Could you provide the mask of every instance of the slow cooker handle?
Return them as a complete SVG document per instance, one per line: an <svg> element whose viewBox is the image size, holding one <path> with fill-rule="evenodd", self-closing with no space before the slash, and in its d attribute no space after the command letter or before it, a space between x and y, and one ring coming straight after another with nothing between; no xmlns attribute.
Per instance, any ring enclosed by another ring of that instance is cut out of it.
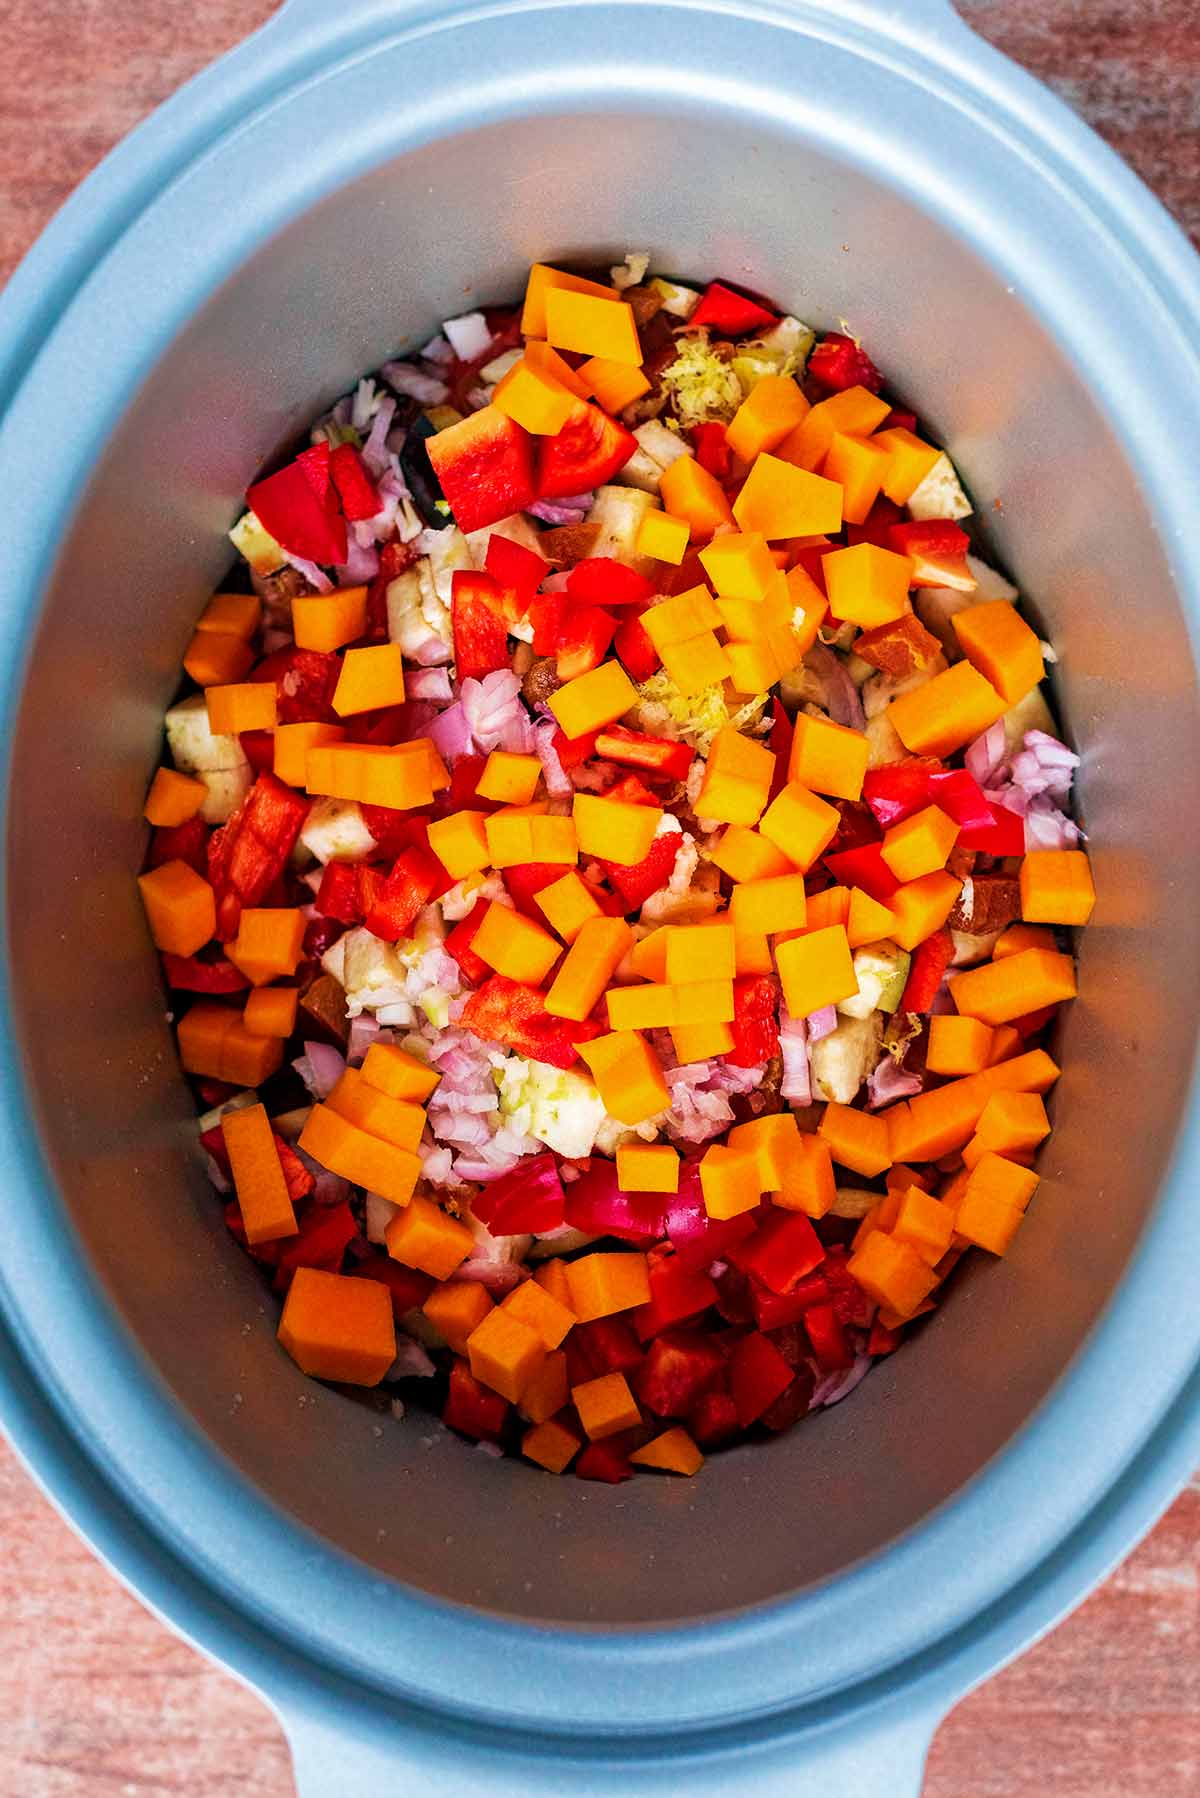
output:
<svg viewBox="0 0 1200 1798"><path fill-rule="evenodd" d="M791 1733L765 1742L745 1739L736 1724L730 1727L728 1744L694 1759L670 1751L638 1760L600 1761L586 1743L573 1748L568 1740L552 1759L533 1742L523 1751L478 1731L431 1725L426 1717L384 1724L349 1719L331 1706L299 1711L284 1704L280 1710L293 1755L297 1798L560 1798L569 1790L575 1798L678 1798L682 1791L695 1798L920 1798L927 1751L946 1705L927 1710L915 1707L909 1698L904 1705L821 1732Z"/></svg>

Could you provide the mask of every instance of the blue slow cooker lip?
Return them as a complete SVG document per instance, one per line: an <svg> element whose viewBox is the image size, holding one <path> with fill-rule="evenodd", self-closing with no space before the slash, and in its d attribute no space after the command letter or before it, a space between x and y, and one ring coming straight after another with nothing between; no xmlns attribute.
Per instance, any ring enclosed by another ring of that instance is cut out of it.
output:
<svg viewBox="0 0 1200 1798"><path fill-rule="evenodd" d="M55 223L14 283L0 311L13 352L0 385L15 401L29 366L52 341L61 302L174 180L220 142L233 123L278 100L287 84L312 77L329 45L299 46L272 27L189 87L96 174ZM21 1450L112 1564L197 1640L278 1697L297 1696L309 1681L313 1666L267 1615L252 1617L228 1603L209 1576L126 1506L78 1434L82 1426L51 1405L19 1353L16 1297L8 1295L3 1381L6 1419ZM1145 1419L1144 1441L1129 1429L1129 1460L1110 1489L1060 1536L1006 1598L951 1628L887 1676L936 1708L1047 1624L1120 1555L1196 1459L1198 1378L1193 1368L1172 1393L1162 1389L1163 1413ZM1055 180L1085 194L1108 239L1140 254L1139 280L1182 340L1199 312L1195 260L1183 240L1120 163L1041 90L965 34L920 49L927 68L984 96L1024 155L1052 164ZM1153 1250L1195 1164L1197 1127L1194 1119L1181 1145L1174 1173L1125 1284L1129 1294L1155 1279ZM573 1632L555 1636L561 1648L574 1639L597 1660L610 1651L631 1658L669 1653L673 1640L694 1654L695 1629L667 1633ZM9 1086L18 1101L0 1122L0 1162L13 1180L30 1181L41 1155L20 1105L20 1074L10 1068ZM1053 1441L1051 1423L1080 1386L1086 1354L1023 1434L997 1463L1037 1465ZM706 1627L708 1646L778 1633L787 1604ZM876 1701L874 1691L849 1684L837 1697L789 1716L787 1726ZM11 708L23 655L24 623L10 615L3 621ZM856 35L870 9L835 27L826 8L811 6L787 17ZM82 1269L79 1288L93 1307L103 1307ZM497 1632L520 1644L531 1632L499 1624ZM1095 1340L1119 1326L1120 1299ZM447 1609L419 1599L430 1618ZM124 1368L133 1389L142 1373ZM346 1697L362 1690L347 1676ZM395 35L380 19L377 35ZM337 1676L322 1669L323 1686Z"/></svg>

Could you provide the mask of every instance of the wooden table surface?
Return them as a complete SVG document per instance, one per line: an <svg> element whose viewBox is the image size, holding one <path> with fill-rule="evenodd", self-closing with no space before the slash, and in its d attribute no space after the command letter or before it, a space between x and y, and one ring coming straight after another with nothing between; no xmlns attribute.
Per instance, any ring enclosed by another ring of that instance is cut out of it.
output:
<svg viewBox="0 0 1200 1798"><path fill-rule="evenodd" d="M0 1443L0 1716L0 1798L149 1798L186 1791L190 1798L290 1798L294 1788L282 1734L261 1702L166 1631L102 1569L45 1502ZM960 1705L937 1734L926 1781L926 1798L1193 1798L1200 1790L1200 1484L1198 1479L1110 1581L1050 1637ZM270 0L4 0L0 8L0 281L86 171L157 102L270 13ZM1195 0L962 0L962 9L978 29L1052 85L1108 137L1200 242L1200 61Z"/></svg>

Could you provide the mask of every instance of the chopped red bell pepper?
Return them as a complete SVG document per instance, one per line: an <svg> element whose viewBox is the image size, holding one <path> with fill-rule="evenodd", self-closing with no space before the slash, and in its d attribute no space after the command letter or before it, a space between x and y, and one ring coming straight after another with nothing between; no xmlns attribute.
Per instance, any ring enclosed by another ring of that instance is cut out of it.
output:
<svg viewBox="0 0 1200 1798"><path fill-rule="evenodd" d="M794 1376L792 1369L771 1341L760 1332L755 1331L738 1340L730 1356L729 1375L739 1426L744 1429L756 1422L790 1385Z"/></svg>
<svg viewBox="0 0 1200 1798"><path fill-rule="evenodd" d="M588 492L610 481L635 452L638 443L631 433L592 403L578 401L557 436L539 438L537 444L536 494L538 499L550 500Z"/></svg>
<svg viewBox="0 0 1200 1798"><path fill-rule="evenodd" d="M609 1372L629 1373L641 1365L644 1358L643 1350L627 1317L615 1315L576 1325L567 1341L575 1342L591 1372L587 1377L597 1377Z"/></svg>
<svg viewBox="0 0 1200 1798"><path fill-rule="evenodd" d="M500 1441L510 1410L508 1402L476 1380L465 1360L456 1358L451 1368L448 1393L442 1415L443 1424L477 1440Z"/></svg>
<svg viewBox="0 0 1200 1798"><path fill-rule="evenodd" d="M464 978L477 985L486 980L490 972L489 967L474 951L472 947L474 938L491 904L489 900L480 898L469 914L457 922L445 938L444 947L458 964Z"/></svg>
<svg viewBox="0 0 1200 1798"><path fill-rule="evenodd" d="M559 627L556 649L556 672L562 682L570 681L597 668L603 659L612 641L616 626L613 615L597 606L584 606L569 610Z"/></svg>
<svg viewBox="0 0 1200 1798"><path fill-rule="evenodd" d="M967 591L974 589L975 581L965 560L970 538L953 520L914 520L895 524L888 529L889 547L898 553L910 557L914 564L910 584L919 587L947 587Z"/></svg>
<svg viewBox="0 0 1200 1798"><path fill-rule="evenodd" d="M553 1153L546 1153L520 1159L510 1171L481 1187L472 1204L474 1213L493 1235L542 1234L559 1228L564 1222L564 1194L557 1158Z"/></svg>
<svg viewBox="0 0 1200 1798"><path fill-rule="evenodd" d="M690 327L707 326L719 335L738 336L757 330L770 330L778 321L778 315L755 300L718 281L709 284L688 321Z"/></svg>
<svg viewBox="0 0 1200 1798"><path fill-rule="evenodd" d="M733 1245L751 1234L760 1219L758 1211L747 1211L724 1221L709 1217L703 1200L697 1161L688 1161L681 1166L678 1192L668 1199L666 1234L682 1268L707 1270L715 1260L727 1254Z"/></svg>
<svg viewBox="0 0 1200 1798"><path fill-rule="evenodd" d="M357 901L360 918L364 918L376 903L383 888L385 877L381 869L365 864L359 864L357 868Z"/></svg>
<svg viewBox="0 0 1200 1798"><path fill-rule="evenodd" d="M424 904L428 901L442 873L440 865L427 851L411 847L398 857L364 920L365 927L382 940L394 943L406 936Z"/></svg>
<svg viewBox="0 0 1200 1798"><path fill-rule="evenodd" d="M564 591L535 594L529 608L529 617L533 631L531 646L536 656L548 656L556 654L560 637L568 615L569 607L568 597Z"/></svg>
<svg viewBox="0 0 1200 1798"><path fill-rule="evenodd" d="M802 1213L771 1208L753 1235L731 1250L730 1259L745 1272L759 1280L772 1292L782 1296L791 1292L799 1281L819 1267L825 1258L825 1250L808 1218Z"/></svg>
<svg viewBox="0 0 1200 1798"><path fill-rule="evenodd" d="M686 1422L689 1433L700 1448L707 1450L726 1444L737 1435L739 1428L737 1410L730 1392L720 1387L701 1395L687 1417Z"/></svg>
<svg viewBox="0 0 1200 1798"><path fill-rule="evenodd" d="M657 738L628 730L618 725L612 725L597 734L594 752L601 757L624 765L650 770L676 781L685 780L694 759L694 750L687 743Z"/></svg>
<svg viewBox="0 0 1200 1798"><path fill-rule="evenodd" d="M502 613L509 625L515 624L527 614L541 583L550 572L551 564L529 548L504 536L494 533L489 538L485 561L485 572L499 584Z"/></svg>
<svg viewBox="0 0 1200 1798"><path fill-rule="evenodd" d="M374 839L382 855L393 859L406 849L413 846L412 822L413 814L399 811L394 808L362 803L360 809L364 824Z"/></svg>
<svg viewBox="0 0 1200 1798"><path fill-rule="evenodd" d="M1025 835L1023 818L1009 809L989 800L988 805L992 820L991 827L964 826L960 830L957 847L972 850L995 857L1019 856L1025 853Z"/></svg>
<svg viewBox="0 0 1200 1798"><path fill-rule="evenodd" d="M822 595L827 596L822 557L830 553L827 547L803 545L793 551L792 566L801 568L815 584Z"/></svg>
<svg viewBox="0 0 1200 1798"><path fill-rule="evenodd" d="M690 434L696 459L700 466L722 485L728 480L731 472L731 453L727 440L727 426L719 421L709 421L693 427Z"/></svg>
<svg viewBox="0 0 1200 1798"><path fill-rule="evenodd" d="M239 742L254 772L273 771L274 761L274 735L272 731L261 730L243 732L239 734Z"/></svg>
<svg viewBox="0 0 1200 1798"><path fill-rule="evenodd" d="M717 1308L724 1321L735 1326L747 1326L753 1323L754 1319L750 1279L744 1272L730 1263L714 1279L718 1289ZM735 1245L726 1252L732 1257L739 1245Z"/></svg>
<svg viewBox="0 0 1200 1798"><path fill-rule="evenodd" d="M209 839L209 827L198 813L182 824L171 827L158 827L153 830L147 858L147 867L152 869L172 860L182 860L204 877L207 877L207 846Z"/></svg>
<svg viewBox="0 0 1200 1798"><path fill-rule="evenodd" d="M823 1371L829 1372L848 1368L853 1365L854 1355L853 1349L833 1306L822 1304L813 1307L806 1312L804 1321L815 1358Z"/></svg>
<svg viewBox="0 0 1200 1798"><path fill-rule="evenodd" d="M929 759L915 759L867 771L864 778L862 798L883 830L927 807L930 802L930 777L942 769L940 761Z"/></svg>
<svg viewBox="0 0 1200 1798"><path fill-rule="evenodd" d="M816 1381L811 1367L805 1359L794 1371L792 1383L763 1413L758 1422L776 1435L793 1427L808 1414Z"/></svg>
<svg viewBox="0 0 1200 1798"><path fill-rule="evenodd" d="M661 1417L685 1417L707 1388L717 1383L725 1371L724 1356L712 1336L697 1331L679 1328L662 1333L653 1339L633 1383L636 1396L643 1405Z"/></svg>
<svg viewBox="0 0 1200 1798"><path fill-rule="evenodd" d="M578 1023L553 1017L545 1011L543 993L525 984L495 974L467 999L459 1022L486 1041L496 1041L524 1056L566 1069L578 1059L577 1044L600 1034L600 1026L588 1021Z"/></svg>
<svg viewBox="0 0 1200 1798"><path fill-rule="evenodd" d="M627 913L639 908L645 901L667 884L673 870L677 854L683 837L675 831L667 831L655 838L647 855L640 862L629 864L602 861L607 877L621 899Z"/></svg>
<svg viewBox="0 0 1200 1798"><path fill-rule="evenodd" d="M562 878L564 870L561 864L528 863L511 865L502 871L503 880L516 909L524 915L545 926L545 914L535 902L537 894L555 881Z"/></svg>
<svg viewBox="0 0 1200 1798"><path fill-rule="evenodd" d="M908 410L893 408L883 421L882 425L877 429L906 429L915 433L917 428L917 418L915 414Z"/></svg>
<svg viewBox="0 0 1200 1798"><path fill-rule="evenodd" d="M313 479L321 464L309 451L305 456L253 485L246 492L245 501L267 531L288 553L324 566L345 563L347 550L346 524L330 486L322 495ZM329 464L328 444L314 447L318 459L323 447L325 467Z"/></svg>
<svg viewBox="0 0 1200 1798"><path fill-rule="evenodd" d="M942 929L919 945L913 955L899 1010L923 1016L929 1012L954 952L949 929Z"/></svg>
<svg viewBox="0 0 1200 1798"><path fill-rule="evenodd" d="M992 808L974 779L964 768L931 774L928 784L930 802L961 826L987 830L992 826Z"/></svg>
<svg viewBox="0 0 1200 1798"><path fill-rule="evenodd" d="M873 504L865 520L860 524L847 524L846 531L847 544L852 545L866 542L890 551L893 547L888 534L890 527L903 519L902 507L880 495Z"/></svg>
<svg viewBox="0 0 1200 1798"><path fill-rule="evenodd" d="M245 975L223 956L212 961L196 955L185 957L162 951L162 964L167 986L174 990L212 994L231 993L243 990L250 984Z"/></svg>
<svg viewBox="0 0 1200 1798"><path fill-rule="evenodd" d="M594 1235L609 1235L642 1247L655 1243L665 1235L668 1195L625 1191L618 1186L615 1162L597 1156L592 1159L589 1169L565 1188L565 1221L572 1227Z"/></svg>
<svg viewBox="0 0 1200 1798"><path fill-rule="evenodd" d="M646 785L637 773L629 773L618 780L610 787L605 790L605 797L627 804L659 807L660 800Z"/></svg>
<svg viewBox="0 0 1200 1798"><path fill-rule="evenodd" d="M279 650L263 659L251 673L250 680L257 682L274 681L277 697L278 723L313 722L335 723L339 721L332 707L332 697L341 672L341 657L336 654L298 648L294 645Z"/></svg>
<svg viewBox="0 0 1200 1798"><path fill-rule="evenodd" d="M824 857L825 865L837 882L847 887L858 887L881 904L886 904L898 889L900 883L883 860L879 843L875 843Z"/></svg>
<svg viewBox="0 0 1200 1798"><path fill-rule="evenodd" d="M325 866L314 903L316 909L322 916L336 920L351 927L361 922L362 918L359 902L358 866L349 863L329 862Z"/></svg>
<svg viewBox="0 0 1200 1798"><path fill-rule="evenodd" d="M499 809L500 802L485 799L478 794L477 787L486 767L487 756L470 754L459 756L452 766L450 786L438 797L437 808L447 816L464 809L489 812ZM411 814L399 814L407 817Z"/></svg>
<svg viewBox="0 0 1200 1798"><path fill-rule="evenodd" d="M412 729L413 716L419 713L417 706L411 709L404 703L355 715L346 722L346 736L348 741L390 747L413 738L416 733Z"/></svg>
<svg viewBox="0 0 1200 1798"><path fill-rule="evenodd" d="M689 1267L672 1252L649 1266L648 1275L651 1292L651 1301L638 1307L631 1315L638 1336L645 1342L675 1325L690 1321L716 1303L717 1289L707 1272Z"/></svg>
<svg viewBox="0 0 1200 1798"><path fill-rule="evenodd" d="M330 461L330 473L346 519L352 522L374 519L383 508L383 500L357 448L349 443L342 443L333 449Z"/></svg>
<svg viewBox="0 0 1200 1798"><path fill-rule="evenodd" d="M212 835L207 848L208 877L216 898L218 939L227 943L236 935L242 907L258 905L286 866L297 837L310 808L311 801L280 782L271 774L261 774L226 824Z"/></svg>
<svg viewBox="0 0 1200 1798"><path fill-rule="evenodd" d="M848 1264L848 1252L845 1247L829 1249L822 1271L830 1287L835 1313L842 1324L865 1328L869 1324L873 1310L872 1303L849 1271Z"/></svg>
<svg viewBox="0 0 1200 1798"><path fill-rule="evenodd" d="M831 391L842 391L855 386L862 386L877 394L882 384L882 376L868 355L854 339L841 333L828 333L809 355L806 372L812 379Z"/></svg>
<svg viewBox="0 0 1200 1798"><path fill-rule="evenodd" d="M615 634L613 645L616 654L633 681L641 683L647 680L661 667L661 659L639 617L628 617L618 627Z"/></svg>
<svg viewBox="0 0 1200 1798"><path fill-rule="evenodd" d="M796 1285L786 1294L776 1293L755 1277L749 1279L749 1300L754 1323L764 1332L776 1330L799 1321L811 1306L828 1300L831 1291L822 1272L814 1272L797 1281Z"/></svg>
<svg viewBox="0 0 1200 1798"><path fill-rule="evenodd" d="M408 1311L421 1307L437 1283L431 1276L418 1270L410 1268L386 1255L376 1255L355 1264L348 1270L353 1277L368 1279L386 1287L391 1297L394 1317L398 1323Z"/></svg>
<svg viewBox="0 0 1200 1798"><path fill-rule="evenodd" d="M332 498L331 445L327 439L323 439L299 453L295 459L296 465L303 473L318 500L324 503Z"/></svg>
<svg viewBox="0 0 1200 1798"><path fill-rule="evenodd" d="M839 814L839 825L826 852L826 857L873 844L879 844L882 839L882 833L869 808L863 802L836 799L832 802Z"/></svg>
<svg viewBox="0 0 1200 1798"><path fill-rule="evenodd" d="M779 1055L780 1045L778 1022L779 985L772 975L738 977L734 982L735 1017L730 1027L733 1035L733 1047L723 1058L735 1066L756 1067Z"/></svg>
<svg viewBox="0 0 1200 1798"><path fill-rule="evenodd" d="M633 1477L633 1468L627 1454L617 1445L621 1439L615 1437L589 1443L580 1454L574 1464L573 1472L579 1478L613 1484L617 1484Z"/></svg>
<svg viewBox="0 0 1200 1798"><path fill-rule="evenodd" d="M297 1267L315 1268L330 1272L340 1272L348 1245L359 1236L358 1226L348 1203L344 1201L336 1205L309 1206L298 1216L298 1234L283 1241L276 1265L277 1271L273 1285L277 1293L286 1291Z"/></svg>
<svg viewBox="0 0 1200 1798"><path fill-rule="evenodd" d="M482 529L529 507L535 496L533 476L533 444L527 431L490 404L426 440L429 458L456 524L465 533Z"/></svg>
<svg viewBox="0 0 1200 1798"><path fill-rule="evenodd" d="M595 753L595 748L598 732L591 732L572 739L567 738L557 727L551 743L565 772L569 772L591 758Z"/></svg>
<svg viewBox="0 0 1200 1798"><path fill-rule="evenodd" d="M491 575L459 570L452 575L451 611L456 670L459 680L470 678L480 679L487 674L509 667L508 632L502 612L502 596L499 584Z"/></svg>
<svg viewBox="0 0 1200 1798"><path fill-rule="evenodd" d="M890 1329L876 1319L872 1324L867 1344L867 1352L873 1356L881 1356L892 1353L900 1346L902 1339L902 1329Z"/></svg>
<svg viewBox="0 0 1200 1798"><path fill-rule="evenodd" d="M609 557L588 557L575 564L567 578L567 592L573 605L592 605L606 607L648 604L655 594L654 585L630 567Z"/></svg>
<svg viewBox="0 0 1200 1798"><path fill-rule="evenodd" d="M1023 1038L1032 1037L1047 1026L1058 1013L1060 1007L1057 1002L1022 1015L1013 1020L1013 1026Z"/></svg>

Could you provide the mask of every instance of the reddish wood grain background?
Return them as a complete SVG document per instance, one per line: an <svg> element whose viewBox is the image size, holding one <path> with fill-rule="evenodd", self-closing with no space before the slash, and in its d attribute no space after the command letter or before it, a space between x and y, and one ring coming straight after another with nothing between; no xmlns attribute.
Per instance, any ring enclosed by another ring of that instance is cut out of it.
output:
<svg viewBox="0 0 1200 1798"><path fill-rule="evenodd" d="M0 1447L0 1744L0 1798L152 1798L185 1791L192 1798L289 1798L293 1790L285 1744L274 1720L258 1700L170 1635L93 1560ZM1200 1779L1200 1480L1105 1586L1049 1638L959 1706L937 1735L926 1783L926 1798L1195 1798ZM108 148L177 85L269 15L268 0L4 0L0 8L0 280L6 276L55 208ZM980 31L1051 84L1121 151L1200 242L1200 61L1195 0L962 0L962 9Z"/></svg>

